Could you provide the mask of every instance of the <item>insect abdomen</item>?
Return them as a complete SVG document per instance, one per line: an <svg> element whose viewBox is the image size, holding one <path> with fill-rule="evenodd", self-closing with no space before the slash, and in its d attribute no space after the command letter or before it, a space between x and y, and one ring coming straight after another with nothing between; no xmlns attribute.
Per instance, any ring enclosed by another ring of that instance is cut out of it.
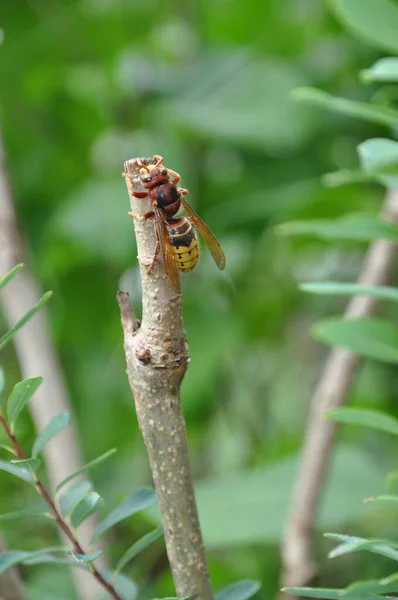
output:
<svg viewBox="0 0 398 600"><path fill-rule="evenodd" d="M193 270L199 261L199 244L195 229L187 218L182 217L177 219L173 219L168 222L167 226L172 246L174 250L176 263L179 270L183 272L188 272Z"/></svg>

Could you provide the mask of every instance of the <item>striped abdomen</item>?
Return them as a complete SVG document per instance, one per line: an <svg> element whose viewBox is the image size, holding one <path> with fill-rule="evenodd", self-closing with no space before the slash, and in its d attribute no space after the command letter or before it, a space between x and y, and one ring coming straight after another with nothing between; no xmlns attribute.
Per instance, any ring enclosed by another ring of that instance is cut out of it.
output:
<svg viewBox="0 0 398 600"><path fill-rule="evenodd" d="M167 227L172 246L174 250L176 262L179 270L183 272L188 272L194 269L199 260L199 244L195 229L187 217L181 217L176 219L170 219L167 223Z"/></svg>

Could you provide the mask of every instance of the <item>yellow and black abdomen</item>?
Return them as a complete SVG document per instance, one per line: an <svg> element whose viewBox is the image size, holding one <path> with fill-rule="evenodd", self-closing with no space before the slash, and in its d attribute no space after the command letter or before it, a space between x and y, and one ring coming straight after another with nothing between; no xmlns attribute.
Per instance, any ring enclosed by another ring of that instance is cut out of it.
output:
<svg viewBox="0 0 398 600"><path fill-rule="evenodd" d="M193 270L199 261L199 243L195 229L189 219L185 217L181 217L176 219L170 219L167 223L167 227L171 243L173 247L176 262L179 270L183 272L188 272Z"/></svg>

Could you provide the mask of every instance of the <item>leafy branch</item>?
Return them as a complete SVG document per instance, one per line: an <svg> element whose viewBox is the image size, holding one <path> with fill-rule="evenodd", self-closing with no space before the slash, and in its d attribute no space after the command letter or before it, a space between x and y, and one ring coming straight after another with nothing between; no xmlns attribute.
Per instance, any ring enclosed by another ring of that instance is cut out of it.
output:
<svg viewBox="0 0 398 600"><path fill-rule="evenodd" d="M32 475L33 481L37 491L46 503L49 508L51 513L62 531L70 541L79 560L87 564L88 569L103 588L108 591L111 596L115 600L123 600L122 596L119 595L112 584L105 580L104 576L99 572L93 562L86 559L88 558L71 528L62 517L53 500L40 479L37 475L35 469L42 463L36 459L27 457L22 448L13 431L12 425L8 423L4 416L0 412L0 422L11 443L16 455L20 461L27 464ZM15 401L11 398L11 403L9 403L8 412L12 412L15 406ZM29 399L30 395L24 397ZM34 463L35 460L39 462Z"/></svg>

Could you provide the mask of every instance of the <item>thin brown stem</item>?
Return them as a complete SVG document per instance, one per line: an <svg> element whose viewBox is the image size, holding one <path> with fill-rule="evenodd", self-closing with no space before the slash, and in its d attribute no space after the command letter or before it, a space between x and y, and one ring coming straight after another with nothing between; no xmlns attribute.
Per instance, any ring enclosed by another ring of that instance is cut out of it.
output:
<svg viewBox="0 0 398 600"><path fill-rule="evenodd" d="M311 405L301 462L295 484L290 513L287 520L281 549L283 566L281 582L283 587L300 586L309 585L318 572L314 558L313 538L318 507L334 445L337 424L324 418L326 410L337 408L345 403L361 362L360 357L343 348L334 348L330 352L311 400ZM391 282L397 258L397 245L382 239L373 243L369 248L358 283L370 286L386 285ZM345 318L358 318L373 315L380 304L376 298L368 296L356 296L349 301L345 314ZM381 215L390 222L398 223L398 190L392 190L387 193ZM295 597L282 594L280 600L291 599Z"/></svg>
<svg viewBox="0 0 398 600"><path fill-rule="evenodd" d="M36 431L41 431L53 417L63 412L73 412L60 361L51 338L51 334L45 310L41 309L16 335L13 341L21 373L24 378L34 377L39 373L44 380L35 395L35 400L29 407ZM42 295L39 283L30 268L24 240L20 228L16 212L16 208L8 176L6 162L6 153L2 145L0 123L0 277L2 277L18 263L23 262L25 266L1 292L0 302L6 325L11 327L37 303ZM59 482L66 478L69 473L76 471L84 464L79 436L73 420L71 424L45 446L43 452L48 478L49 488L53 494ZM71 575L79 598L86 600L92 600L97 597L100 591L94 579L81 569L72 569ZM96 515L92 515L79 527L79 535L84 545L88 545L96 525ZM96 562L103 570L108 571L105 548L101 548L103 552ZM95 547L100 548L98 540Z"/></svg>
<svg viewBox="0 0 398 600"><path fill-rule="evenodd" d="M139 327L131 308L128 293L119 292L117 298L120 307L129 382L133 392L139 425L145 442L164 527L166 547L176 590L178 596L193 596L200 600L212 600L213 596L194 494L187 443L186 428L180 401L180 386L188 364L188 351L182 316L182 297L174 293L167 281L163 262L159 254L149 275L148 270L155 252L156 238L152 220L142 221L134 219L139 264L141 273L143 316ZM151 210L150 199L137 199L133 193L143 191L137 176L139 168L136 158L125 163L125 177L130 197L131 211L143 215ZM148 164L153 159L140 159Z"/></svg>
<svg viewBox="0 0 398 600"><path fill-rule="evenodd" d="M60 528L71 543L76 553L84 555L86 553L75 536L72 530L62 517L53 500L40 479L34 474L34 480L35 486L40 496L44 499ZM19 459L23 460L27 458L20 444L3 415L0 413L0 422L12 444L16 454ZM90 571L98 582L111 596L115 600L124 600L116 591L113 585L106 581L103 576L91 562L88 566Z"/></svg>

